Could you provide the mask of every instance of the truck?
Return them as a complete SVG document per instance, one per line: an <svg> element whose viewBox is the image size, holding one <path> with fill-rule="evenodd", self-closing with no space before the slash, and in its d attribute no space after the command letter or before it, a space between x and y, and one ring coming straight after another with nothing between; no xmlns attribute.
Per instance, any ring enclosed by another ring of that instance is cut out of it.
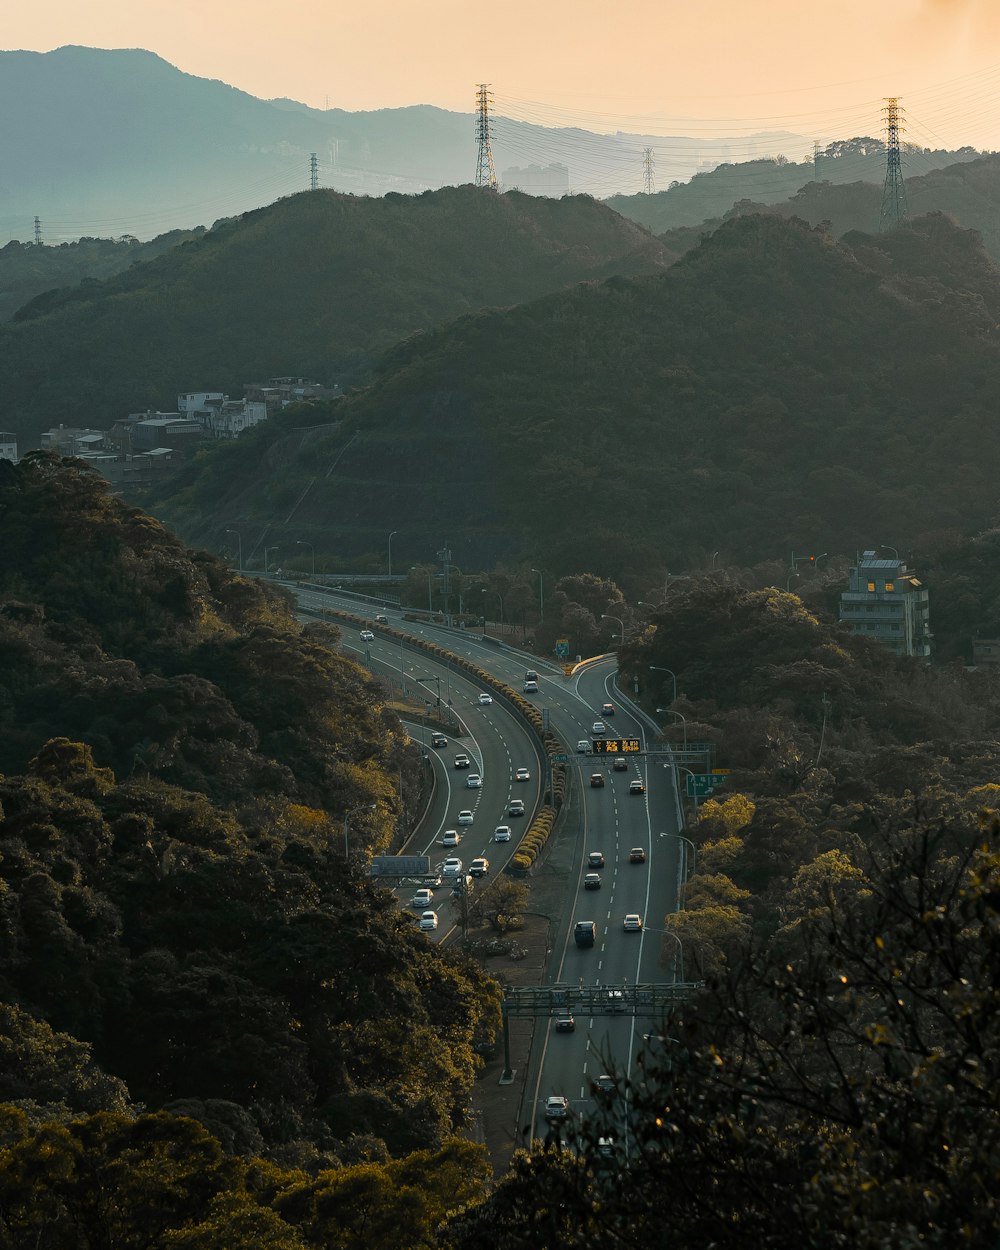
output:
<svg viewBox="0 0 1000 1250"><path fill-rule="evenodd" d="M586 920L582 921L577 921L574 930L574 938L577 946L582 948L594 946L596 939L596 923L592 920Z"/></svg>

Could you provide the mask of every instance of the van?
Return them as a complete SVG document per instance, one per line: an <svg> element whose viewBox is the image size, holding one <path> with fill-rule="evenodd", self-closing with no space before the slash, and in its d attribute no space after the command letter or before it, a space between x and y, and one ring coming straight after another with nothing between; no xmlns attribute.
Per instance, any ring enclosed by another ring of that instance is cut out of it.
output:
<svg viewBox="0 0 1000 1250"><path fill-rule="evenodd" d="M596 941L596 922L590 920L576 922L574 933L574 937L577 947L592 947Z"/></svg>

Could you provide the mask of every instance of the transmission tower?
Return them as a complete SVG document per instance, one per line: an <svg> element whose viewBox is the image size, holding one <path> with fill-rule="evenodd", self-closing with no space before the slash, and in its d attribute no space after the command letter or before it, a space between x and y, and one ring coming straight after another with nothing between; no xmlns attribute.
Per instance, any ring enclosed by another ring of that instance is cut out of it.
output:
<svg viewBox="0 0 1000 1250"><path fill-rule="evenodd" d="M655 181L654 177L655 169L653 150L650 146L643 149L643 194L653 194L655 191Z"/></svg>
<svg viewBox="0 0 1000 1250"><path fill-rule="evenodd" d="M310 188L313 192L318 189L318 164L317 155L315 152L310 154Z"/></svg>
<svg viewBox="0 0 1000 1250"><path fill-rule="evenodd" d="M478 155L475 182L476 186L497 190L497 180L491 142L492 132L490 115L493 111L493 93L488 89L490 84L477 85L476 99L477 105L476 136L478 147Z"/></svg>
<svg viewBox="0 0 1000 1250"><path fill-rule="evenodd" d="M820 144L818 140L814 140L813 147L813 151L814 181L820 181Z"/></svg>
<svg viewBox="0 0 1000 1250"><path fill-rule="evenodd" d="M880 231L892 228L907 216L906 198L900 156L900 134L906 129L901 119L903 113L897 97L886 98L886 107L882 110L885 120L887 162L879 225Z"/></svg>
<svg viewBox="0 0 1000 1250"><path fill-rule="evenodd" d="M42 244L42 229L40 217L36 215L34 218L34 242L36 246Z"/></svg>

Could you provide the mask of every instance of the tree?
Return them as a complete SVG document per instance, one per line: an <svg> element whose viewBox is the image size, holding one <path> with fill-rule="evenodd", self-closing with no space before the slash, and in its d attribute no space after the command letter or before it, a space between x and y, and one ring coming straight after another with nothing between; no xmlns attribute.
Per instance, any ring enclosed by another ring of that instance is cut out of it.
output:
<svg viewBox="0 0 1000 1250"><path fill-rule="evenodd" d="M496 932L502 935L519 926L522 915L527 908L529 899L529 890L527 884L501 873L493 879L487 886L476 891L469 909L470 919L477 923L488 922Z"/></svg>

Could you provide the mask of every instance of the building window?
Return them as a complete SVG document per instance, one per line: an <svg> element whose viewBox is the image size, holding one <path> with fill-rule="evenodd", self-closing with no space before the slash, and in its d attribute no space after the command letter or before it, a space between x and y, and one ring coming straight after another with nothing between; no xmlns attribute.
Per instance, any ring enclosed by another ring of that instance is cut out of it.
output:
<svg viewBox="0 0 1000 1250"><path fill-rule="evenodd" d="M885 584L885 591L889 593L893 593L895 588L894 586L894 582L886 581Z"/></svg>
<svg viewBox="0 0 1000 1250"><path fill-rule="evenodd" d="M867 586L868 592L874 593L876 589L875 581L868 581Z"/></svg>

